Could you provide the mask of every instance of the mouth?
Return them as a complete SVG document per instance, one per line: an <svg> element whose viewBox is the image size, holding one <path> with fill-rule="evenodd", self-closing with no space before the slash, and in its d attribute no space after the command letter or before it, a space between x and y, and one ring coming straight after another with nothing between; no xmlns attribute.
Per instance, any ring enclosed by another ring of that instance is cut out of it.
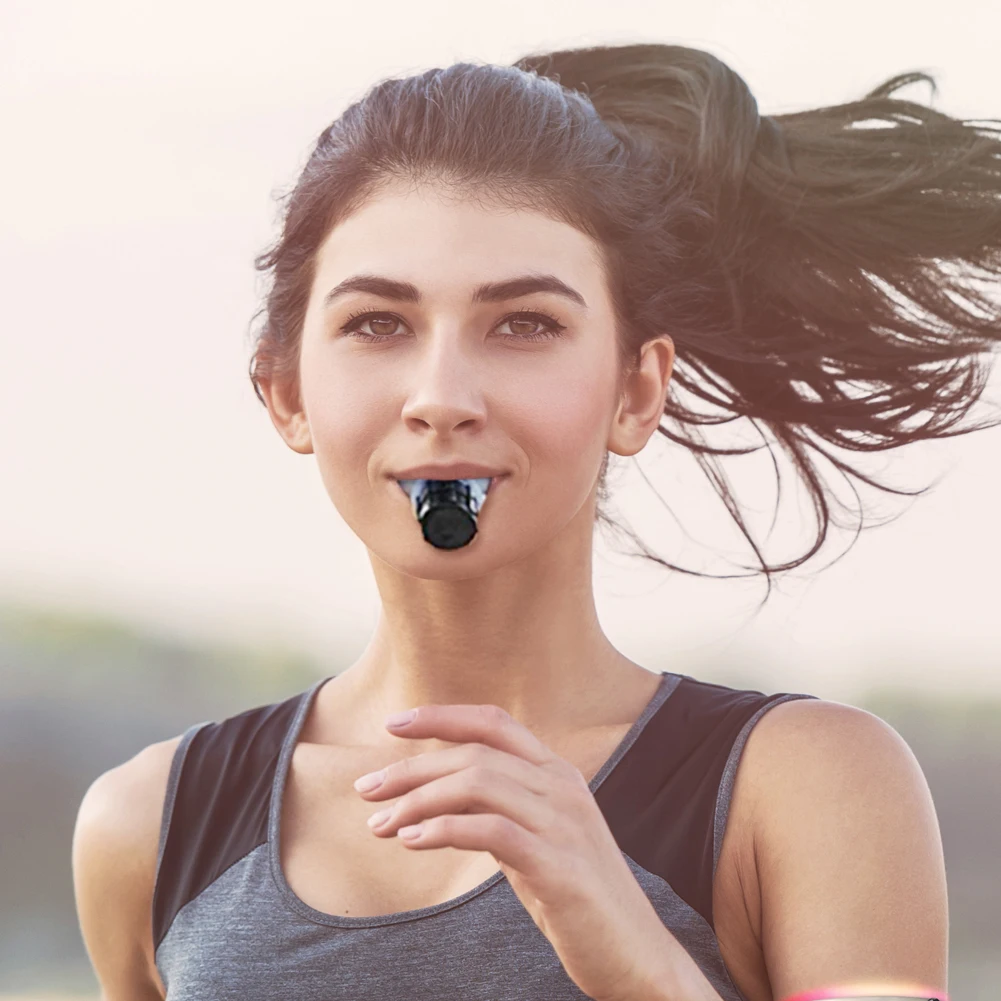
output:
<svg viewBox="0 0 1001 1001"><path fill-rule="evenodd" d="M491 491L496 490L499 483L507 479L509 474L504 474L499 476L478 478L464 478L459 481L470 485L471 492L475 495L482 495L480 506L485 502L487 496ZM426 483L428 479L403 479L396 481L400 490L409 502L413 505L415 494L422 488L422 484Z"/></svg>

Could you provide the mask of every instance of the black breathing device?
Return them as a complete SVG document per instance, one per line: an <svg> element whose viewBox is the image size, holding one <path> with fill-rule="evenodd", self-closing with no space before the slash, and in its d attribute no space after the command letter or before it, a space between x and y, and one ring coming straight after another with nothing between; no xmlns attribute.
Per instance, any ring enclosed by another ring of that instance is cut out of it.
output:
<svg viewBox="0 0 1001 1001"><path fill-rule="evenodd" d="M414 515L421 526L425 541L439 549L455 549L468 545L476 535L478 515L491 483L491 478L439 480L418 479L397 481L410 498Z"/></svg>

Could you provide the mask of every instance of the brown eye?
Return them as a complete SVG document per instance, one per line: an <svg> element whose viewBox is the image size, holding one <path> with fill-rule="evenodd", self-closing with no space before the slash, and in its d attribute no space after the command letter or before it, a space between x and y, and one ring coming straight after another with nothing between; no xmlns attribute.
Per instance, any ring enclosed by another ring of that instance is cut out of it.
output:
<svg viewBox="0 0 1001 1001"><path fill-rule="evenodd" d="M504 336L512 336L516 339L536 341L560 337L566 328L553 318L545 314L537 313L519 313L506 318L502 323L511 324L512 328L516 325L542 327L542 332L517 334Z"/></svg>
<svg viewBox="0 0 1001 1001"><path fill-rule="evenodd" d="M348 322L340 329L345 334L355 334L360 340L380 340L390 336L394 325L399 322L398 318L388 313L361 312L354 314L348 318ZM358 329L366 323L372 324L373 334ZM376 325L382 325L381 329Z"/></svg>

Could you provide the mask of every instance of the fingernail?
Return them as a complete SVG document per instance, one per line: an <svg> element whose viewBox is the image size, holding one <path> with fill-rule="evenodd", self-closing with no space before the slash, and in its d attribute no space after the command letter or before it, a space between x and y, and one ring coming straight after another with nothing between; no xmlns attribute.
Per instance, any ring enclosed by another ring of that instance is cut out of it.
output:
<svg viewBox="0 0 1001 1001"><path fill-rule="evenodd" d="M374 814L368 819L367 824L372 828L378 826L387 820L392 812L392 808L388 809L382 810Z"/></svg>
<svg viewBox="0 0 1001 1001"><path fill-rule="evenodd" d="M386 717L385 724L388 727L398 727L406 724L410 722L417 716L417 709L413 709L408 711L399 713L392 714Z"/></svg>
<svg viewBox="0 0 1001 1001"><path fill-rule="evenodd" d="M386 776L386 770L383 769L378 771L366 774L358 778L353 784L355 789L360 792L366 792L374 789L381 785Z"/></svg>

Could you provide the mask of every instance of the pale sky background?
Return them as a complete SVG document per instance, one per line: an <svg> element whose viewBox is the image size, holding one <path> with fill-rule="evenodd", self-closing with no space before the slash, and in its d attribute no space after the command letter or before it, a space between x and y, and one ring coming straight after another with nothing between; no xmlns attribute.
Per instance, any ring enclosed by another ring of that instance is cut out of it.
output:
<svg viewBox="0 0 1001 1001"><path fill-rule="evenodd" d="M508 64L527 53L573 46L650 41L706 48L745 77L764 115L848 101L900 71L928 70L940 87L911 86L898 94L965 118L1001 118L1001 6L994 1L810 3L793 0L688 3L640 2L457 3L173 2L169 4L8 0L0 6L0 88L3 117L0 256L4 287L0 392L0 598L115 614L162 634L296 645L337 665L364 649L378 616L378 598L364 545L345 525L324 491L314 456L295 455L281 440L249 385L247 326L260 292L251 260L278 234L275 194L294 181L317 134L378 80L464 60ZM899 519L863 534L838 564L851 533L834 530L818 558L784 579L761 615L751 618L765 587L761 580L701 580L622 555L598 534L594 590L602 625L620 651L656 671L705 659L747 676L748 687L805 692L843 701L868 684L936 691L1001 691L1001 530L1001 428L869 457L868 469L910 489L945 479L916 500L863 491L869 510ZM685 566L722 575L753 558L695 461L655 433L648 447L613 477L615 510L654 551ZM758 538L765 539L775 493L771 463L765 451L723 463L740 497L757 507ZM773 562L801 552L814 527L804 493L783 457L783 529L766 548ZM992 382L968 422L997 414L1001 382L996 364ZM663 496L695 541L688 541L656 495ZM852 500L844 480L832 479L841 497ZM752 441L746 421L737 442Z"/></svg>

